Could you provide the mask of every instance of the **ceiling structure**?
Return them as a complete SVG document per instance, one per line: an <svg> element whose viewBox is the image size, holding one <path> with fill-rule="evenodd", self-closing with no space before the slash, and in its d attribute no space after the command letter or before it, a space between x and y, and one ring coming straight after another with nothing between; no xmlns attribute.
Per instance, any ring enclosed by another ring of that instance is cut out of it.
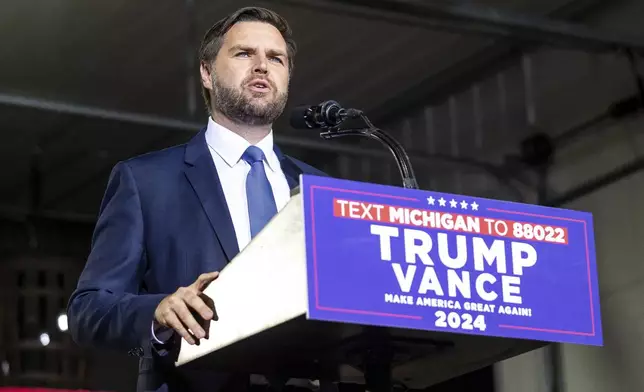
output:
<svg viewBox="0 0 644 392"><path fill-rule="evenodd" d="M196 51L203 33L217 20L245 4L230 0L136 1L83 2L68 0L5 0L0 15L0 211L1 215L19 217L32 210L69 219L93 220L111 168L119 160L187 141L206 121L197 78ZM611 0L516 0L509 6L501 0L413 2L376 0L370 1L266 0L252 3L276 10L290 21L299 47L288 107L334 99L346 106L362 109L376 125L383 126L421 104L442 99L486 72L491 72L528 45L551 37L577 37L575 45L588 45L588 50L612 48L616 40L546 21L530 24L533 18L546 17L574 21L588 17L619 2ZM276 124L277 140L285 150L313 163L332 163L339 151L361 154L361 145L321 141L316 133L289 129L287 114ZM503 12L517 12L526 17L503 18ZM473 6L496 7L482 9Z"/></svg>

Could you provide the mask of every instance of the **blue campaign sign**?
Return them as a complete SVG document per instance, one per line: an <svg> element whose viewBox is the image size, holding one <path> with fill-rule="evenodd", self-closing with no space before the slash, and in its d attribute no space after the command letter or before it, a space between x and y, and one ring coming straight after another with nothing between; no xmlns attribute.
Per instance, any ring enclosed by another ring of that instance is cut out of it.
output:
<svg viewBox="0 0 644 392"><path fill-rule="evenodd" d="M306 237L308 286L308 317L312 319L425 330L602 346L602 336L592 217L590 213L525 204L312 176L302 176L301 189L303 199Z"/></svg>

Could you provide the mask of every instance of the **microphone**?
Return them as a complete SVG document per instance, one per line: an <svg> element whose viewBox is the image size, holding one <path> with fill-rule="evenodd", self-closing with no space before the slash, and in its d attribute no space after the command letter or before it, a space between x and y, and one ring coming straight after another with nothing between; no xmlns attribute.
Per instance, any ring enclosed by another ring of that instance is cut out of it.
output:
<svg viewBox="0 0 644 392"><path fill-rule="evenodd" d="M343 122L346 118L355 116L358 112L354 110L342 108L339 103L333 100L329 100L317 105L308 105L296 107L291 113L290 124L293 128L298 129L332 128L337 126Z"/></svg>
<svg viewBox="0 0 644 392"><path fill-rule="evenodd" d="M339 103L333 100L328 100L318 105L299 106L291 112L290 125L296 129L324 129L320 134L321 138L328 140L346 136L359 136L377 140L386 146L394 156L403 180L403 187L411 189L418 189L418 184L409 157L401 144L389 134L374 126L360 110L342 108ZM339 125L347 119L359 117L362 119L366 126L365 128L356 128L340 129Z"/></svg>

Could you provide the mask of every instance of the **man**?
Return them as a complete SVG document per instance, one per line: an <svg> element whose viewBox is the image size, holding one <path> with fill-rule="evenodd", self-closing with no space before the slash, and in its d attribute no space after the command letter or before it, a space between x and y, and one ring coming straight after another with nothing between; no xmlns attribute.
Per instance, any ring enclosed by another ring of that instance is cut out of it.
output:
<svg viewBox="0 0 644 392"><path fill-rule="evenodd" d="M320 171L281 153L273 144L272 124L285 107L296 48L287 22L274 12L255 7L241 9L215 24L204 37L200 51L200 72L204 95L210 115L206 127L187 144L148 154L118 163L112 171L101 207L87 263L69 303L68 316L71 334L77 343L123 349L141 356L137 391L243 391L248 389L249 376L187 370L174 367L173 362L180 338L193 345L206 334L196 319L210 320L214 313L199 294L286 202L301 173L323 175Z"/></svg>

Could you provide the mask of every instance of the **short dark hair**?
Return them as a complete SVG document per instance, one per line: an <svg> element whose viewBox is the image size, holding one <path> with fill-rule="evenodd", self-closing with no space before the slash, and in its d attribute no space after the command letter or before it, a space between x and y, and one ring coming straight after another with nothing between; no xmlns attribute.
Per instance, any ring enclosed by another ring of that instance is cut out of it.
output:
<svg viewBox="0 0 644 392"><path fill-rule="evenodd" d="M235 24L240 22L255 21L267 23L273 26L280 32L286 43L288 60L289 74L292 74L294 66L294 59L297 49L296 44L292 36L292 32L287 20L274 11L261 7L244 7L218 21L207 31L202 40L199 51L199 62L212 63L223 45L223 37ZM209 113L211 110L211 99L209 91L202 85L202 94Z"/></svg>

